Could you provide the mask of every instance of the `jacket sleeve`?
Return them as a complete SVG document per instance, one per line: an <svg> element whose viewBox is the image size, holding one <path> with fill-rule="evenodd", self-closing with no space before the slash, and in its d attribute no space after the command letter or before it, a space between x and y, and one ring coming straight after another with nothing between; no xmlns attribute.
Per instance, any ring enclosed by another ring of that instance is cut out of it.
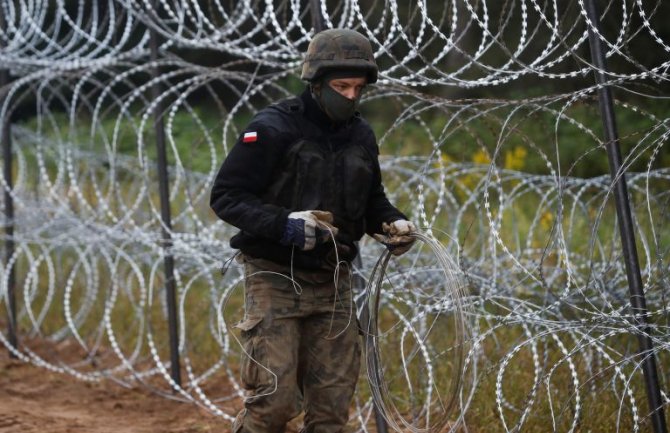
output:
<svg viewBox="0 0 670 433"><path fill-rule="evenodd" d="M214 181L210 198L210 206L221 219L251 235L277 241L281 238L289 211L281 207L263 202L262 196L267 189L275 169L280 162L285 148L290 137L264 122L254 119L240 136L224 161ZM248 140L243 140L246 134Z"/></svg>
<svg viewBox="0 0 670 433"><path fill-rule="evenodd" d="M373 159L373 179L371 191L368 201L365 218L366 218L366 233L370 235L377 233L382 233L382 223L385 222L389 223L401 219L408 219L404 214L391 204L386 195L382 182L381 172L378 159L379 151L374 134L370 128L368 138L366 141L366 146Z"/></svg>

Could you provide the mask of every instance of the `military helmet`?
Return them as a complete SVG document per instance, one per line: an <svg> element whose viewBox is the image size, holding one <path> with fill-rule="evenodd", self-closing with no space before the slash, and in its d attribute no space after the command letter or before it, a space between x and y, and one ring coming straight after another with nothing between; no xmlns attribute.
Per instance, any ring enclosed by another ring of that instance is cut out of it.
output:
<svg viewBox="0 0 670 433"><path fill-rule="evenodd" d="M378 68L375 61L371 45L368 39L359 32L348 29L329 29L316 34L309 44L302 69L301 79L311 82L315 81L328 72L347 70L362 71L366 76L369 84L377 81L378 75Z"/></svg>

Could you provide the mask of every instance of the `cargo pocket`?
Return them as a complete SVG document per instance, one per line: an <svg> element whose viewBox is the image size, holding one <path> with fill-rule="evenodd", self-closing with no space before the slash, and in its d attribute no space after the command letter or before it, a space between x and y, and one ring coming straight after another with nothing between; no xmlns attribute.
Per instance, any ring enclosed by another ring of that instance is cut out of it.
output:
<svg viewBox="0 0 670 433"><path fill-rule="evenodd" d="M262 322L262 318L249 317L238 323L235 327L241 330L241 337L243 350L241 362L240 377L242 386L244 389L252 391L269 384L269 379L270 375L267 368L266 350L264 346L264 336L260 335L260 328L258 325Z"/></svg>

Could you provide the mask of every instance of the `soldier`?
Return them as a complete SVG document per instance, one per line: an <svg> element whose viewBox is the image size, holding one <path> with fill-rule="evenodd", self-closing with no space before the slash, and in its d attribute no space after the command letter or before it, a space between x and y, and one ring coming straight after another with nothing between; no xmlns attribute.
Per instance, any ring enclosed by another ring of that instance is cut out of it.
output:
<svg viewBox="0 0 670 433"><path fill-rule="evenodd" d="M287 422L304 410L304 432L336 433L345 426L359 371L360 357L359 335L351 290L351 262L358 253L356 243L363 235L385 233L384 239L393 254L399 255L407 251L413 242L413 224L388 201L382 186L376 139L369 125L356 111L363 89L377 80L378 70L369 40L355 30L333 29L317 33L309 45L301 76L309 84L301 95L270 106L258 113L243 132L223 163L212 187L211 206L218 216L241 230L229 241L232 247L241 250L238 259L245 267L245 316L237 326L241 330L244 355L241 371L241 382L247 393L243 409L233 423L233 432L258 433L283 432Z"/></svg>

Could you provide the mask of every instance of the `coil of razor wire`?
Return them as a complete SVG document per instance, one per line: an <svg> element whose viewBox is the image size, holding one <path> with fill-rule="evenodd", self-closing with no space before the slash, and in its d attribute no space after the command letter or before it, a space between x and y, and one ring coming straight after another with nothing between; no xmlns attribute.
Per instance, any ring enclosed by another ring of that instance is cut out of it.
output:
<svg viewBox="0 0 670 433"><path fill-rule="evenodd" d="M645 430L650 417L644 402L642 373L633 341L638 332L631 309L613 202L612 182L602 165L605 145L595 104L594 67L588 56L588 33L595 30L582 0L447 1L347 0L319 3L327 27L355 28L371 40L380 69L380 82L366 91L360 107L377 132L384 185L389 199L426 230L405 258L378 262L384 248L367 237L362 240L359 274L374 289L369 364L383 371L358 387L350 422L352 430L371 432L376 403L394 428L422 431L439 426L490 431L580 431L593 418L619 432ZM143 386L162 396L195 403L224 419L232 419L245 393L237 375L242 356L232 327L242 307L243 270L233 261L222 276L220 269L236 252L227 243L236 232L209 211L209 191L218 167L249 120L264 106L297 93L302 56L313 33L308 2L295 0L191 1L102 0L0 1L0 69L10 76L0 89L0 118L11 120L13 186L0 179L1 226L13 225L14 253L0 262L0 312L8 311L9 268L15 269L20 347L12 347L3 327L0 342L21 360L86 381L113 380L127 386ZM634 224L660 382L667 389L670 330L668 322L670 180L668 94L670 43L664 26L668 9L663 1L617 0L604 2L599 37L613 70L603 71L615 95ZM154 108L163 106L173 220L171 234L178 296L179 338L186 379L180 387L172 380L166 342L163 250L152 131ZM462 340L438 339L428 324L436 316L434 330L463 326ZM430 233L447 246L458 245L458 264L451 263ZM150 32L160 36L159 59L150 60ZM446 292L437 277L457 268L445 280L463 285ZM14 202L15 220L5 219L6 194ZM150 91L155 83L164 89L157 98ZM407 284L420 290L395 290Z"/></svg>
<svg viewBox="0 0 670 433"><path fill-rule="evenodd" d="M414 291L423 293L430 301L423 309L411 308L409 316L397 311L398 326L402 328L401 359L404 366L416 361L412 358L422 358L422 373L427 384L426 396L418 399L420 408L413 408L412 412L421 414L409 422L393 400L389 385L385 379L385 363L378 344L380 337L379 312L384 282L396 278L388 273L389 262L393 256L390 250L385 250L373 268L366 288L368 299L367 306L368 322L363 324L367 370L373 400L387 422L395 431L428 432L442 432L448 427L456 428L457 424L450 425L461 389L465 356L470 338L469 316L463 303L465 286L458 263L432 235L416 231L409 236L427 246L436 257L437 263L430 266L412 266L397 284L392 284L393 292L386 295L392 299L398 292ZM440 333L439 338L447 338L443 329L438 329L436 323L441 320L447 320L453 323L448 330L454 334L448 351L449 361L443 359L436 362L449 362L453 364L448 386L439 390L434 365L436 352L426 342L428 333ZM432 278L420 277L417 287L409 283L413 278L412 273L438 274ZM406 392L412 393L415 386L408 374L404 374ZM404 395L411 400L415 397ZM410 256L407 260L416 261ZM411 346L406 350L405 345Z"/></svg>

